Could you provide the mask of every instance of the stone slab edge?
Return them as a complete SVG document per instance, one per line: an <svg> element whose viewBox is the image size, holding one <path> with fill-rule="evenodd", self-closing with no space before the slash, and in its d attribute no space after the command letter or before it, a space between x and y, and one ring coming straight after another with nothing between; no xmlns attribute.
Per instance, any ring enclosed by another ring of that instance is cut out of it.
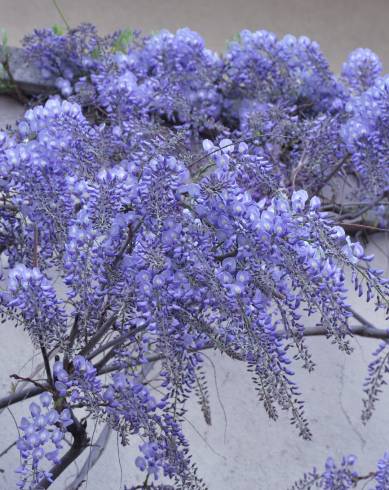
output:
<svg viewBox="0 0 389 490"><path fill-rule="evenodd" d="M54 82L43 78L37 68L29 61L28 56L22 48L14 47L7 47L6 49L0 46L0 62L3 63L8 53L10 71L15 82L23 93L30 95L36 95L55 92ZM9 78L3 69L1 72L0 78L7 81Z"/></svg>

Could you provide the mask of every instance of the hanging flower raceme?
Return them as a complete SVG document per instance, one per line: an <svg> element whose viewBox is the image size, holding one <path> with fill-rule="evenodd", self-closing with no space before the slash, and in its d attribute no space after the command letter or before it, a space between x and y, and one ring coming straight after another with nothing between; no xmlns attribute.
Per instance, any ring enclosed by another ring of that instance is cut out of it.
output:
<svg viewBox="0 0 389 490"><path fill-rule="evenodd" d="M18 264L9 272L9 281L8 290L2 293L2 305L3 309L14 311L17 313L21 323L28 332L34 344L49 346L57 342L62 342L66 331L66 318L64 308L57 296L55 289L47 277L37 268L28 268L22 264Z"/></svg>
<svg viewBox="0 0 389 490"><path fill-rule="evenodd" d="M363 192L360 197L367 202L371 200L376 204L380 203L387 195L389 187L389 179L387 169L389 141L388 137L389 119L389 76L377 77L372 85L359 95L349 101L346 107L351 116L343 126L341 133L351 155L351 160L357 174L363 183Z"/></svg>
<svg viewBox="0 0 389 490"><path fill-rule="evenodd" d="M361 93L367 90L373 85L382 72L382 63L376 54L369 49L363 48L359 48L351 52L347 60L343 65L342 70L342 74L350 85L357 93Z"/></svg>
<svg viewBox="0 0 389 490"><path fill-rule="evenodd" d="M53 400L51 393L46 392L40 395L40 403L32 402L29 407L30 418L23 417L20 424L21 435L17 442L17 447L20 453L21 459L21 466L16 471L20 477L17 486L20 490L36 488L44 477L51 480L52 476L50 472L44 469L44 461L47 460L55 464L60 463L60 452L63 448L63 442L67 427L73 423L71 417L70 411L66 408L59 412L54 408L52 408Z"/></svg>

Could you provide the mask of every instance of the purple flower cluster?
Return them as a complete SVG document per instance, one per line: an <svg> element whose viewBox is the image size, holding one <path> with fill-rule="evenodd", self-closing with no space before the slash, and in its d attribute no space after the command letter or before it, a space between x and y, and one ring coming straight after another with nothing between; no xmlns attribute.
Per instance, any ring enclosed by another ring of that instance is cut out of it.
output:
<svg viewBox="0 0 389 490"><path fill-rule="evenodd" d="M377 467L377 471L375 476L376 484L375 490L384 490L389 487L389 453L386 452L382 458L378 462Z"/></svg>
<svg viewBox="0 0 389 490"><path fill-rule="evenodd" d="M389 455L386 451L384 455L377 463L377 470L366 475L360 475L355 468L356 458L352 455L344 456L341 461L340 465L336 464L333 458L328 458L325 464L325 470L320 474L315 467L312 472L307 474L293 485L290 490L299 490L317 488L322 488L326 490L348 490L357 486L359 481L364 482L366 481L365 485L374 478L375 487L368 487L372 490L386 490L389 486Z"/></svg>
<svg viewBox="0 0 389 490"><path fill-rule="evenodd" d="M364 199L368 198L369 194L376 198L382 199L387 194L389 187L389 179L387 171L388 148L389 142L388 134L389 122L389 76L376 78L374 83L365 91L348 102L346 108L351 117L344 123L341 132L343 138L351 155L352 162L357 173L364 185Z"/></svg>
<svg viewBox="0 0 389 490"><path fill-rule="evenodd" d="M26 53L38 66L43 77L47 79L56 79L56 84L64 96L71 95L72 91L70 82L81 75L86 70L91 68L94 64L98 53L104 45L104 40L98 36L96 28L90 24L84 23L78 27L70 30L66 35L58 26L52 29L37 29L31 34L24 39L24 44ZM117 36L113 36L111 43L117 39Z"/></svg>
<svg viewBox="0 0 389 490"><path fill-rule="evenodd" d="M35 343L60 352L53 366L43 348L47 381L62 410L50 418L63 436L62 414L74 410L74 437L85 430L76 417L78 408L111 425L125 446L135 434L142 438L136 466L154 479L168 477L180 488L203 488L181 429L189 396L196 395L207 423L212 420L201 351L210 347L245 363L269 417L276 420L279 410L288 412L301 437L311 437L301 394L293 378L295 361L310 371L315 367L305 340L305 317L316 318L315 327L347 353L351 351L346 270L350 270L356 292L387 310L389 286L381 271L372 268L362 245L345 234L344 221L360 211L360 205L343 215L343 205L328 197L336 188L339 177L353 176L363 212L379 212L380 223L386 220L388 179L388 82L380 73L380 62L370 51L358 50L350 56L339 79L332 73L316 42L287 35L279 41L273 33L243 31L221 57L208 50L199 35L187 29L144 37L123 32L101 39L92 27L85 25L64 34L47 30L37 31L26 40L26 50L62 93L28 110L15 129L0 134L0 183L3 201L0 210L0 245L9 262L3 269L9 288L1 294L1 313L24 324ZM328 459L324 473L309 475L325 489L350 489L355 477L352 458L345 458L338 467ZM25 461L22 485L51 477L37 468L43 456L41 446L26 442L19 446ZM33 403L31 413L35 432L42 429L42 443L56 430L39 428L41 412ZM156 364L158 376L153 386L159 394L154 397L144 377ZM65 290L60 301L49 278L55 275ZM370 368L370 383L377 387L375 376L384 372L377 362ZM368 391L367 411L371 411L378 393Z"/></svg>
<svg viewBox="0 0 389 490"><path fill-rule="evenodd" d="M41 344L46 346L51 345L55 342L61 342L66 332L66 319L64 310L62 304L57 298L56 292L47 277L37 268L28 268L23 264L17 264L9 273L9 280L8 291L2 294L1 299L4 307L13 309L20 314L20 321L29 333L33 342L37 345Z"/></svg>
<svg viewBox="0 0 389 490"><path fill-rule="evenodd" d="M329 69L329 65L321 52L318 44L304 36L297 38L289 34L280 40L273 33L265 31L251 32L247 30L242 30L239 35L237 40L230 43L225 58L225 68L224 77L225 81L222 85L228 100L232 101L238 99L243 101L247 99L263 103L278 103L292 105L304 103L312 111L327 111L337 108L343 91L341 86Z"/></svg>
<svg viewBox="0 0 389 490"><path fill-rule="evenodd" d="M320 190L326 181L341 171L356 172L364 180L359 198L374 206L375 199L387 191L385 168L386 137L387 129L382 106L385 102L385 78L381 75L382 63L371 50L359 48L352 52L344 64L341 78L333 74L317 43L304 36L297 38L289 34L279 39L272 32L243 30L228 46L222 57L206 49L202 37L186 28L173 33L164 30L150 37L142 37L137 33L120 32L101 39L90 25L82 25L78 28L63 34L49 30L38 31L25 39L26 50L44 71L58 77L56 83L63 96L73 98L84 105L97 106L108 112L117 139L139 131L144 134L141 122L149 127L157 121L187 133L187 144L193 144L193 136L218 135L252 140L249 150L255 161L263 157L271 166L282 186L299 185ZM374 207L384 225L387 218L386 208ZM372 190L370 194L362 195L366 186ZM366 122L372 117L380 126ZM255 170L255 162L249 172Z"/></svg>
<svg viewBox="0 0 389 490"><path fill-rule="evenodd" d="M78 355L73 358L71 365L68 370L65 370L61 361L57 361L53 367L53 373L55 381L55 388L59 396L68 398L69 403L73 404L84 402L89 403L93 406L93 400L101 390L102 385L100 381L97 377L97 370L90 362L81 355Z"/></svg>
<svg viewBox="0 0 389 490"><path fill-rule="evenodd" d="M359 474L354 470L354 466L356 459L354 456L350 455L351 456L343 457L339 468L335 462L332 458L328 458L325 464L325 470L322 476L324 489L332 490L333 489L346 490L353 487L355 478Z"/></svg>
<svg viewBox="0 0 389 490"><path fill-rule="evenodd" d="M347 60L343 65L342 70L342 74L353 89L360 93L365 91L373 85L382 72L382 63L376 54L369 49L363 48L359 48L351 52Z"/></svg>
<svg viewBox="0 0 389 490"><path fill-rule="evenodd" d="M192 465L188 456L188 444L179 425L171 414L161 412L166 406L166 398L159 400L152 396L148 388L139 380L132 378L127 374L120 372L112 375L112 380L102 393L100 416L107 419L108 423L118 431L123 445L127 445L131 434L139 434L144 442L139 447L141 455L136 458L135 464L141 471L145 471L156 480L161 476L177 479L184 488L199 481L193 471Z"/></svg>
<svg viewBox="0 0 389 490"><path fill-rule="evenodd" d="M50 479L52 475L42 466L45 459L53 463L58 463L60 460L60 451L63 447L63 439L68 427L72 422L71 416L69 410L65 408L60 412L52 408L53 400L51 393L46 392L40 395L40 403L32 402L29 407L30 418L23 417L20 424L20 428L22 434L17 442L17 447L20 453L21 459L21 466L15 471L20 475L20 479L18 483L18 488L22 489L29 489L37 487L42 478L46 478Z"/></svg>
<svg viewBox="0 0 389 490"><path fill-rule="evenodd" d="M320 474L315 467L312 472L305 474L303 478L298 481L292 486L290 490L299 490L317 488L321 488L327 490L347 490L355 487L358 476L359 476L354 467L356 460L355 456L351 455L342 458L340 465L337 465L333 458L327 458L324 471Z"/></svg>
<svg viewBox="0 0 389 490"><path fill-rule="evenodd" d="M206 125L207 121L218 118L221 108L221 97L218 92L216 83L221 69L221 61L216 54L205 48L204 42L200 35L187 28L177 30L176 35L164 30L149 39L145 42L144 49L136 53L136 57L132 62L135 70L141 77L146 78L154 85L153 98L151 105L152 110L164 115L175 123L192 125L196 123Z"/></svg>

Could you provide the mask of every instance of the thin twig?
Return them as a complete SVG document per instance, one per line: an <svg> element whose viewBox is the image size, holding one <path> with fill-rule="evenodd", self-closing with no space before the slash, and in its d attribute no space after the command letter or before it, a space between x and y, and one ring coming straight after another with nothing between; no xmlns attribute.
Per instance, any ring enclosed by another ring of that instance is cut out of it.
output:
<svg viewBox="0 0 389 490"><path fill-rule="evenodd" d="M0 458L9 452L17 443L17 441L15 441L12 443L0 453Z"/></svg>
<svg viewBox="0 0 389 490"><path fill-rule="evenodd" d="M382 228L374 226L361 223L338 222L339 225L343 227L346 231L351 231L351 232L356 229L359 230L370 230L380 232L389 232L389 228Z"/></svg>
<svg viewBox="0 0 389 490"><path fill-rule="evenodd" d="M349 334L357 336L367 338L387 340L389 339L389 329L379 329L373 326L371 326L367 325L358 325L349 327ZM328 333L327 329L323 327L313 327L311 328L305 328L303 336L306 337L323 336L327 337ZM98 375L114 372L123 368L123 365L95 365L98 370ZM149 363L154 363L164 359L167 357L163 354L158 354L149 357L146 362ZM190 349L189 352L201 352L206 350L213 349L216 347L213 343L208 343L210 344L197 349ZM278 338L283 338L288 337L286 333L281 331L276 333ZM237 356L233 358L244 362L245 358ZM132 368L143 364L143 362L135 365L131 364ZM228 355L228 351L224 353Z"/></svg>
<svg viewBox="0 0 389 490"><path fill-rule="evenodd" d="M28 377L23 377L19 375L15 374L11 374L10 377L11 378L31 383L32 384L38 388L42 389L44 391L46 390L46 386Z"/></svg>
<svg viewBox="0 0 389 490"><path fill-rule="evenodd" d="M63 365L66 370L68 368L69 360L69 354L74 344L77 335L78 329L79 317L79 313L76 313L71 331L68 340L67 345L67 349L64 355Z"/></svg>
<svg viewBox="0 0 389 490"><path fill-rule="evenodd" d="M377 328L353 310L351 310L355 318L363 324L349 327L349 331L351 335L367 338L389 340L389 329ZM40 384L29 378L23 378L17 375L12 377L33 383L35 387L15 393L0 399L0 409L1 409L24 400L35 396L45 391L51 391L51 386ZM101 375L117 371L126 366L121 365L106 365L106 362L113 357L110 350L109 357L104 360L98 367L98 375ZM313 327L305 329L304 333L304 337L317 336L328 336L328 332L324 327ZM166 357L162 354L157 354L147 359L147 363L151 364L160 361ZM211 343L198 349L190 349L189 352L200 352L204 350L215 349L215 344ZM278 332L277 335L280 338L285 337L285 332ZM144 364L140 362L138 365ZM239 359L244 361L244 358Z"/></svg>
<svg viewBox="0 0 389 490"><path fill-rule="evenodd" d="M57 11L65 25L68 31L70 30L70 26L66 18L63 13L62 9L59 6L56 0L52 0L55 7Z"/></svg>
<svg viewBox="0 0 389 490"><path fill-rule="evenodd" d="M0 409L3 409L14 404L25 400L33 397L45 391L50 391L50 386L39 386L30 387L27 389L18 391L18 392L9 395L0 399Z"/></svg>
<svg viewBox="0 0 389 490"><path fill-rule="evenodd" d="M83 349L82 348L79 355L86 356L101 339L117 319L117 314L115 313L111 315L111 316L97 331L90 339Z"/></svg>
<svg viewBox="0 0 389 490"><path fill-rule="evenodd" d="M344 164L349 160L350 156L348 154L344 157L338 162L328 176L327 176L320 182L320 186L318 190L321 190L324 186L327 183L336 175ZM314 187L315 184L316 183L312 182L305 188L309 189L313 187Z"/></svg>
<svg viewBox="0 0 389 490"><path fill-rule="evenodd" d="M50 386L54 386L49 360L46 349L44 345L42 340L40 340L40 347L47 377L47 380Z"/></svg>
<svg viewBox="0 0 389 490"><path fill-rule="evenodd" d="M343 219L354 219L359 217L371 209L375 206L384 198L388 195L388 191L385 191L384 193L379 196L376 200L371 203L370 203L363 207L358 211L354 213L349 213L340 217Z"/></svg>
<svg viewBox="0 0 389 490"><path fill-rule="evenodd" d="M87 357L88 360L90 360L97 356L99 354L105 351L109 348L112 347L116 347L128 340L140 332L144 331L146 327L140 327L136 329L128 332L120 336L115 338L108 342L103 344L90 354Z"/></svg>
<svg viewBox="0 0 389 490"><path fill-rule="evenodd" d="M126 240L119 252L115 258L112 265L115 267L124 255L129 246L132 244L133 238L133 233L131 224L129 224L128 227L128 231Z"/></svg>
<svg viewBox="0 0 389 490"><path fill-rule="evenodd" d="M375 330L375 326L365 318L357 312L352 308L349 308L355 319L359 321L361 324L367 327L371 330Z"/></svg>

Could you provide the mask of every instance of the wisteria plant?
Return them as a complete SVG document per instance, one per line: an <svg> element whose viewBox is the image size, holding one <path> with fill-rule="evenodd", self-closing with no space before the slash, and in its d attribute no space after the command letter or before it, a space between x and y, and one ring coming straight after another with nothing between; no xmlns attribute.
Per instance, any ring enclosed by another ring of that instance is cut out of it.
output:
<svg viewBox="0 0 389 490"><path fill-rule="evenodd" d="M101 38L92 25L84 24L75 29L39 29L24 39L25 53L57 93L30 99L26 113L16 126L0 133L0 248L3 259L0 298L1 316L27 331L35 348L41 353L44 373L31 378L13 377L30 384L2 397L0 409L30 398L29 413L19 421L19 489L46 489L91 445L91 420L115 430L124 446L136 435L142 441L134 465L146 475L142 486L127 481L126 489L205 489L182 428L188 397L197 397L207 424L212 422L202 351L213 349L246 366L269 418L276 420L279 411L287 411L300 437L312 437L301 393L293 378L294 364L311 371L315 366L305 340L308 335L321 335L349 354L353 334L382 340L366 375L363 421L370 419L389 368L389 332L362 319L348 304L347 273L362 301L373 302L388 315L389 284L354 234L375 232L389 228L389 76L383 75L380 59L368 49L353 50L338 77L331 70L316 41L287 35L281 39L267 31L242 31L221 56L206 48L200 36L187 28L148 36L125 30ZM376 490L389 489L389 454L384 454L370 475L358 475L352 457L346 455L338 465L328 458L323 472L314 469L294 485L294 489L320 488L338 490L353 488L369 476ZM146 380L149 372L159 373L151 388ZM352 198L340 191L347 180ZM315 318L315 327L306 328L307 316ZM70 449L63 446L66 434L72 438ZM349 326L353 315L361 326Z"/></svg>

